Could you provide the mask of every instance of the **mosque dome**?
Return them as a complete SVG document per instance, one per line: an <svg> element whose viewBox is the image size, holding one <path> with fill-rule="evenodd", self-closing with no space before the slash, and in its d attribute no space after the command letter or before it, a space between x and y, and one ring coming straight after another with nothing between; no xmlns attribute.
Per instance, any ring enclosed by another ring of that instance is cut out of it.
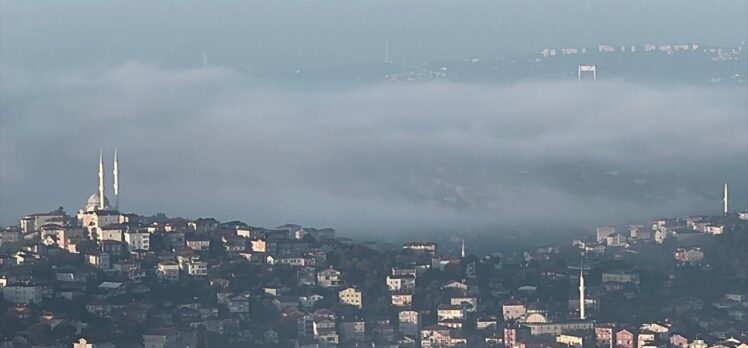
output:
<svg viewBox="0 0 748 348"><path fill-rule="evenodd" d="M91 211L98 210L100 206L100 198L98 193L95 193L90 195L87 201L86 205L84 209L86 211ZM104 198L104 205L105 209L109 209L110 208L109 201L105 195Z"/></svg>
<svg viewBox="0 0 748 348"><path fill-rule="evenodd" d="M538 313L533 313L528 315L527 314L525 321L527 323L547 323L548 321L544 314Z"/></svg>

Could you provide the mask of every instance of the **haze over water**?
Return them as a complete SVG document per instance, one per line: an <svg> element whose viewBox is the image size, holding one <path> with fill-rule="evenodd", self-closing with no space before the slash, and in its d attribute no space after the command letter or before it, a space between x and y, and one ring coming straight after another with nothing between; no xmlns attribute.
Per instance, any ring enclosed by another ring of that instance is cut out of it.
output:
<svg viewBox="0 0 748 348"><path fill-rule="evenodd" d="M658 215L718 212L722 181L730 182L734 210L748 207L748 103L746 85L645 84L621 79L579 84L575 81L534 79L502 84L445 81L346 83L300 79L294 82L268 79L266 73L383 62L385 38L389 38L392 61L447 61L475 57L491 59L525 55L549 47L678 42L734 46L746 39L745 1L709 3L675 1L591 2L350 2L336 1L218 3L159 3L144 9L146 3L36 2L3 2L0 14L0 116L0 224L9 225L30 211L49 211L61 205L73 213L96 188L97 154L118 148L121 162L123 210L147 214L159 212L186 217L209 216L271 226L289 222L358 231L482 227L506 224L557 225L589 225L645 219ZM203 51L209 60L203 68Z"/></svg>

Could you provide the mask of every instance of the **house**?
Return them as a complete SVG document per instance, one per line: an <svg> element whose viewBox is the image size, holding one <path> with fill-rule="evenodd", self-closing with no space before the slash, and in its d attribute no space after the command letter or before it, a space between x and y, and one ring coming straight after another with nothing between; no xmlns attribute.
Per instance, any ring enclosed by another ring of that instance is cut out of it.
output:
<svg viewBox="0 0 748 348"><path fill-rule="evenodd" d="M656 334L656 338L667 338L670 328L668 324L663 325L663 324L652 322L648 323L643 323L640 328L640 331L643 332L648 331Z"/></svg>
<svg viewBox="0 0 748 348"><path fill-rule="evenodd" d="M635 273L622 271L603 271L602 274L602 283L612 282L617 283L629 283L639 285L640 279L639 275Z"/></svg>
<svg viewBox="0 0 748 348"><path fill-rule="evenodd" d="M42 305L42 294L43 290L42 286L28 282L20 282L18 283L12 284L2 287L3 298L8 301L15 304L31 304Z"/></svg>
<svg viewBox="0 0 748 348"><path fill-rule="evenodd" d="M178 334L176 330L172 328L158 328L147 331L143 336L143 342L144 348L177 348L177 336Z"/></svg>
<svg viewBox="0 0 748 348"><path fill-rule="evenodd" d="M521 302L516 300L510 300L502 303L502 311L503 317L505 321L514 320L520 318L526 314L527 309L525 305Z"/></svg>
<svg viewBox="0 0 748 348"><path fill-rule="evenodd" d="M110 240L104 240L100 242L101 248L102 251L107 253L111 256L118 256L123 254L123 243L118 241Z"/></svg>
<svg viewBox="0 0 748 348"><path fill-rule="evenodd" d="M289 309L298 309L299 305L299 298L294 296L279 296L274 298L272 302L274 306L278 309L278 311L282 312Z"/></svg>
<svg viewBox="0 0 748 348"><path fill-rule="evenodd" d="M194 258L185 264L185 269L188 275L195 277L203 277L207 276L208 272L208 266L207 262L198 260L200 258Z"/></svg>
<svg viewBox="0 0 748 348"><path fill-rule="evenodd" d="M323 266L327 260L327 254L318 250L308 250L304 255L304 265L315 267Z"/></svg>
<svg viewBox="0 0 748 348"><path fill-rule="evenodd" d="M436 255L437 249L437 244L432 242L408 242L403 244L403 250L409 251L417 253L424 253L432 255Z"/></svg>
<svg viewBox="0 0 748 348"><path fill-rule="evenodd" d="M624 247L628 246L627 239L625 236L619 233L615 233L611 235L610 235L605 238L606 244L607 246L618 247Z"/></svg>
<svg viewBox="0 0 748 348"><path fill-rule="evenodd" d="M610 346L612 342L613 338L613 327L610 325L600 325L595 327L595 333L596 341L599 346Z"/></svg>
<svg viewBox="0 0 748 348"><path fill-rule="evenodd" d="M229 313L234 314L248 314L250 310L249 306L250 304L250 297L249 293L244 293L239 295L232 297L226 303Z"/></svg>
<svg viewBox="0 0 748 348"><path fill-rule="evenodd" d="M112 313L112 307L110 303L106 301L99 299L94 299L88 303L85 307L87 312L100 317L107 316Z"/></svg>
<svg viewBox="0 0 748 348"><path fill-rule="evenodd" d="M464 283L457 281L453 280L448 282L441 287L442 290L449 289L454 289L458 290L467 291L468 289L468 285Z"/></svg>
<svg viewBox="0 0 748 348"><path fill-rule="evenodd" d="M636 348L635 334L631 331L624 329L616 332L615 337L615 343L616 347L621 348Z"/></svg>
<svg viewBox="0 0 748 348"><path fill-rule="evenodd" d="M493 316L487 316L485 317L479 317L476 321L476 329L479 330L495 330L497 326L497 318Z"/></svg>
<svg viewBox="0 0 748 348"><path fill-rule="evenodd" d="M268 251L268 246L265 240L263 239L255 239L250 241L250 248L253 252L262 253L267 253Z"/></svg>
<svg viewBox="0 0 748 348"><path fill-rule="evenodd" d="M339 336L336 330L335 319L325 315L315 315L312 324L313 337L319 341L321 347L336 347L339 343Z"/></svg>
<svg viewBox="0 0 748 348"><path fill-rule="evenodd" d="M395 276L400 276L409 275L415 277L416 277L417 273L417 271L415 267L392 267L392 275Z"/></svg>
<svg viewBox="0 0 748 348"><path fill-rule="evenodd" d="M407 291L412 291L415 287L415 276L411 275L399 275L401 276L387 275L386 282L387 286L390 291L396 291L400 292Z"/></svg>
<svg viewBox="0 0 748 348"><path fill-rule="evenodd" d="M366 326L364 320L352 319L343 319L340 324L340 341L344 343L352 341L365 341L365 336Z"/></svg>
<svg viewBox="0 0 748 348"><path fill-rule="evenodd" d="M297 267L305 266L305 258L302 256L280 256L268 255L266 258L266 263L269 265L287 265Z"/></svg>
<svg viewBox="0 0 748 348"><path fill-rule="evenodd" d="M406 307L411 305L412 301L413 295L409 293L392 293L391 296L391 303L393 306L400 307Z"/></svg>
<svg viewBox="0 0 748 348"><path fill-rule="evenodd" d="M593 331L593 322L589 321L570 320L566 321L549 321L545 315L538 313L533 313L528 315L525 323L522 323L523 328L528 328L531 336L558 335L583 331Z"/></svg>
<svg viewBox="0 0 748 348"><path fill-rule="evenodd" d="M417 335L420 329L421 318L421 314L419 312L411 310L405 310L398 313L399 330L401 334L406 335Z"/></svg>
<svg viewBox="0 0 748 348"><path fill-rule="evenodd" d="M220 226L220 222L213 218L199 218L189 223L188 222L188 227L193 231L200 233L206 233L214 231Z"/></svg>
<svg viewBox="0 0 748 348"><path fill-rule="evenodd" d="M583 346L583 338L582 336L566 334L560 334L562 335L557 335L555 339L555 342L568 346L579 347Z"/></svg>
<svg viewBox="0 0 748 348"><path fill-rule="evenodd" d="M79 214L79 221L82 227L87 229L89 233L97 235L98 239L103 241L101 233L103 232L101 228L106 226L109 230L107 238L117 238L119 232L119 241L123 241L121 239L122 226L116 226L119 224L126 221L126 217L115 211L105 210L96 210L92 211L89 211Z"/></svg>
<svg viewBox="0 0 748 348"><path fill-rule="evenodd" d="M97 289L105 298L119 296L126 294L126 289L123 283L115 282L109 282L105 281L100 284Z"/></svg>
<svg viewBox="0 0 748 348"><path fill-rule="evenodd" d="M466 338L453 334L452 329L448 327L440 325L432 325L421 330L421 348L442 347L448 347L463 346L467 344Z"/></svg>
<svg viewBox="0 0 748 348"><path fill-rule="evenodd" d="M316 285L316 269L313 267L309 267L305 266L297 269L297 285L301 286L305 286Z"/></svg>
<svg viewBox="0 0 748 348"><path fill-rule="evenodd" d="M164 243L166 247L171 249L178 250L183 249L186 245L186 238L184 233L178 232L172 232L164 235Z"/></svg>
<svg viewBox="0 0 748 348"><path fill-rule="evenodd" d="M478 305L478 296L473 294L466 294L462 295L457 295L450 297L450 304L462 306L467 312L476 312Z"/></svg>
<svg viewBox="0 0 748 348"><path fill-rule="evenodd" d="M84 338L80 338L78 341L73 344L73 348L94 348L94 345L90 343Z"/></svg>
<svg viewBox="0 0 748 348"><path fill-rule="evenodd" d="M55 224L59 226L63 226L65 217L64 212L60 210L56 210L51 212L45 213L38 213L29 215L24 217L20 222L20 226L21 230L24 234L28 234L35 231L39 230L43 226L49 224Z"/></svg>
<svg viewBox="0 0 748 348"><path fill-rule="evenodd" d="M442 304L437 307L437 316L439 322L456 319L457 320L463 320L465 316L465 311L462 306L458 305L448 305Z"/></svg>
<svg viewBox="0 0 748 348"><path fill-rule="evenodd" d="M97 268L105 270L110 268L110 254L106 252L93 251L85 256L85 260L87 264Z"/></svg>
<svg viewBox="0 0 748 348"><path fill-rule="evenodd" d="M677 248L674 254L674 258L678 261L682 263L698 264L703 260L704 256L704 252L699 248L692 248L687 250L683 248Z"/></svg>
<svg viewBox="0 0 748 348"><path fill-rule="evenodd" d="M150 234L146 231L128 231L124 233L124 240L127 247L129 251L145 251L150 250Z"/></svg>
<svg viewBox="0 0 748 348"><path fill-rule="evenodd" d="M40 238L42 240L48 239L54 242L52 243L44 243L50 245L57 244L56 241L60 239L60 237L64 235L64 227L58 224L54 223L48 223L43 225L39 228Z"/></svg>
<svg viewBox="0 0 748 348"><path fill-rule="evenodd" d="M634 239L641 240L648 240L653 238L653 232L650 230L645 229L643 226L632 226L630 229L630 237Z"/></svg>
<svg viewBox="0 0 748 348"><path fill-rule="evenodd" d="M300 296L299 299L299 303L302 309L307 310L313 310L317 302L325 298L324 297L324 296L317 294L311 294L313 295L305 296Z"/></svg>
<svg viewBox="0 0 748 348"><path fill-rule="evenodd" d="M704 233L712 235L720 235L724 233L724 227L723 225L713 224L707 224L704 228Z"/></svg>
<svg viewBox="0 0 748 348"><path fill-rule="evenodd" d="M636 346L640 348L645 346L656 340L658 336L655 332L648 330L641 330L637 336L637 344Z"/></svg>
<svg viewBox="0 0 748 348"><path fill-rule="evenodd" d="M596 240L597 242L601 242L605 241L607 237L612 235L616 233L616 231L615 227L611 226L603 225L601 225L597 227L596 232Z"/></svg>
<svg viewBox="0 0 748 348"><path fill-rule="evenodd" d="M688 338L683 335L677 333L670 336L669 341L671 346L674 347L686 348L690 345L689 344Z"/></svg>
<svg viewBox="0 0 748 348"><path fill-rule="evenodd" d="M362 308L362 291L354 287L350 287L343 290L339 291L339 297L340 303L353 306L360 309Z"/></svg>
<svg viewBox="0 0 748 348"><path fill-rule="evenodd" d="M381 342L380 345L386 346L395 339L395 333L394 328L389 319L386 319L381 317L377 317L367 322L367 329L371 337L374 337L376 341Z"/></svg>
<svg viewBox="0 0 748 348"><path fill-rule="evenodd" d="M188 237L186 240L186 246L191 249L197 251L204 251L209 249L210 247L210 240L206 238L204 238L192 236L193 237Z"/></svg>
<svg viewBox="0 0 748 348"><path fill-rule="evenodd" d="M332 268L328 268L317 273L317 284L322 287L329 288L334 288L338 287L342 285L341 272L336 270Z"/></svg>
<svg viewBox="0 0 748 348"><path fill-rule="evenodd" d="M168 260L166 261L159 262L156 268L156 275L158 279L168 281L178 281L180 272L179 266L180 265L173 261Z"/></svg>
<svg viewBox="0 0 748 348"><path fill-rule="evenodd" d="M225 251L229 253L238 253L247 250L247 239L243 237L235 235L228 235L222 237L223 246Z"/></svg>
<svg viewBox="0 0 748 348"><path fill-rule="evenodd" d="M116 223L114 224L106 225L99 228L95 230L98 241L100 242L109 240L119 242L123 242L123 234L127 229L127 225L122 223Z"/></svg>

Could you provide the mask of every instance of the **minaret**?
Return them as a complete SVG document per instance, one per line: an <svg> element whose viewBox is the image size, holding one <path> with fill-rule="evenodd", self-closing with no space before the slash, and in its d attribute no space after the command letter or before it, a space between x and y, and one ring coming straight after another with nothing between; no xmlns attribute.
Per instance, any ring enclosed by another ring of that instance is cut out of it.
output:
<svg viewBox="0 0 748 348"><path fill-rule="evenodd" d="M580 313L580 317L581 321L586 319L585 314L585 289L583 273L584 273L584 266L582 265L580 266L579 287L579 297Z"/></svg>
<svg viewBox="0 0 748 348"><path fill-rule="evenodd" d="M465 243L464 239L462 239L461 250L461 257L464 258L465 258L466 254L465 247Z"/></svg>
<svg viewBox="0 0 748 348"><path fill-rule="evenodd" d="M726 215L727 215L729 211L728 208L728 186L727 182L724 183L723 196L723 214Z"/></svg>
<svg viewBox="0 0 748 348"><path fill-rule="evenodd" d="M99 172L98 170L99 184L99 209L104 211L105 207L105 203L104 184L104 170L103 157L101 152L100 151Z"/></svg>
<svg viewBox="0 0 748 348"><path fill-rule="evenodd" d="M113 189L114 193L115 203L114 209L119 211L119 186L120 188L119 180L119 176L118 157L116 147L114 152L113 173Z"/></svg>

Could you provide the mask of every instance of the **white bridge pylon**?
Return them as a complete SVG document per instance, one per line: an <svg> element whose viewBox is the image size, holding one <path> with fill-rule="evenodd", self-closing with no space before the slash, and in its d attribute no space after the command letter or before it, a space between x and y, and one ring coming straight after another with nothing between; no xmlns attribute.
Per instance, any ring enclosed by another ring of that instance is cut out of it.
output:
<svg viewBox="0 0 748 348"><path fill-rule="evenodd" d="M591 73L592 75L593 81L597 81L596 69L596 65L578 65L578 81L582 82L582 77L583 73Z"/></svg>

